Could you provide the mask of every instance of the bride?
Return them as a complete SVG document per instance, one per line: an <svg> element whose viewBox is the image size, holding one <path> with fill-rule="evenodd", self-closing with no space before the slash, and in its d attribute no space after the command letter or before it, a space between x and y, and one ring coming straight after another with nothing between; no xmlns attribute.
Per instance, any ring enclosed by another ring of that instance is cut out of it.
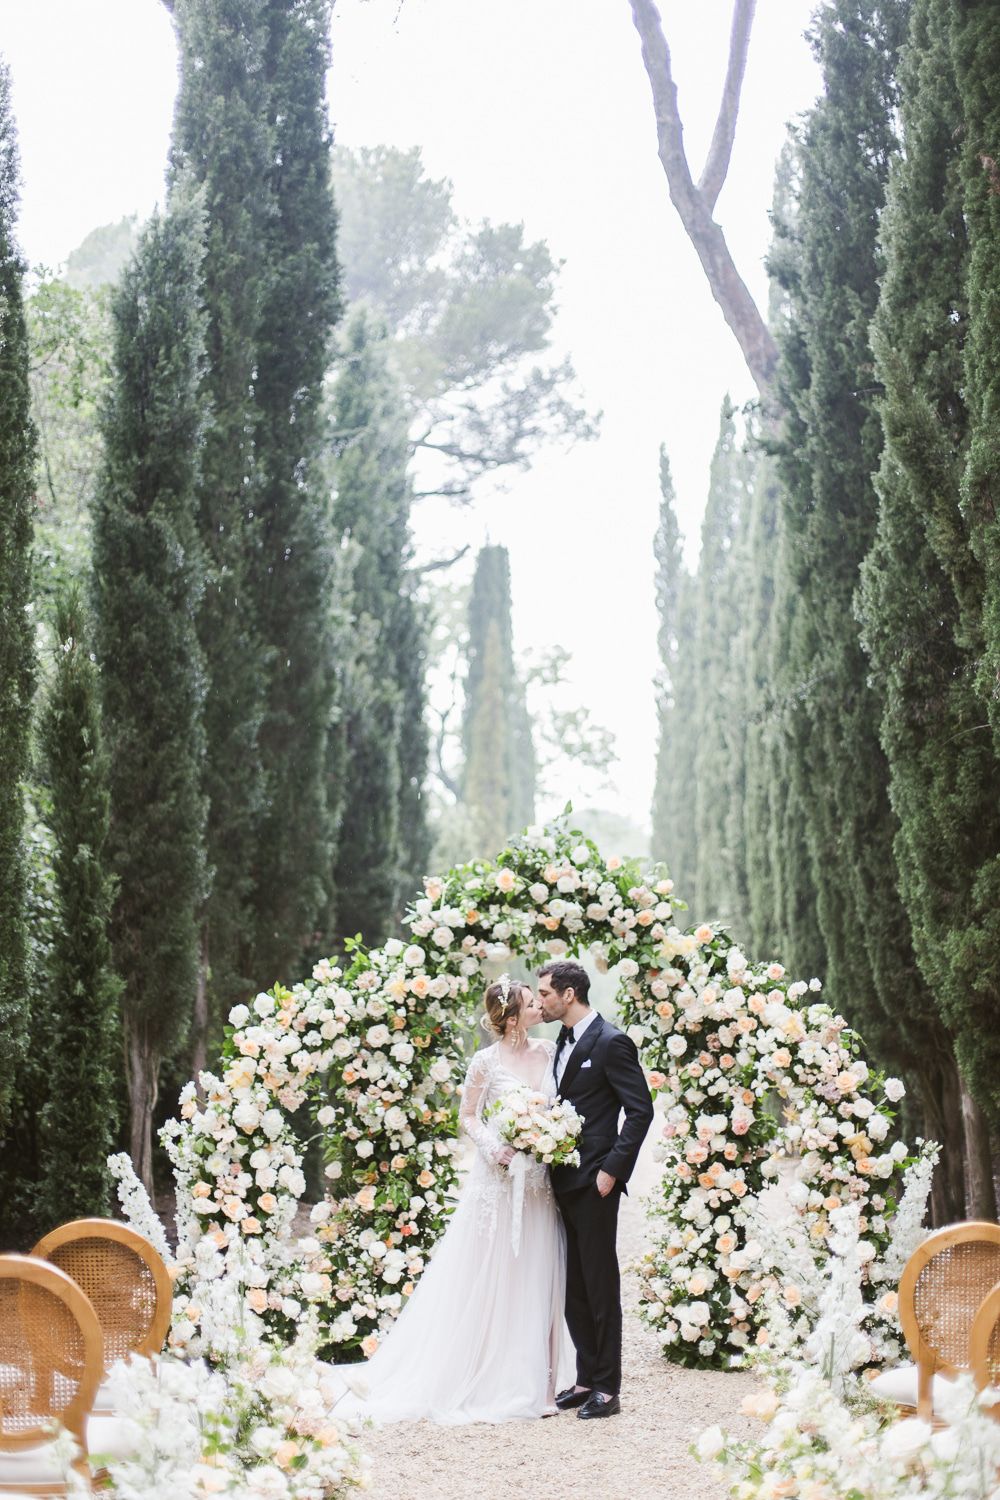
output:
<svg viewBox="0 0 1000 1500"><path fill-rule="evenodd" d="M527 1157L507 1171L515 1153L500 1138L486 1113L489 1106L520 1084L554 1099L553 1043L526 1035L543 1017L531 988L505 975L485 991L483 1024L496 1041L474 1054L467 1072L459 1117L461 1127L475 1145L475 1155L452 1218L410 1300L371 1360L357 1370L368 1390L359 1411L381 1422L427 1419L443 1424L506 1421L552 1415L559 1368L569 1350L563 1322L565 1271L565 1234L544 1164Z"/></svg>

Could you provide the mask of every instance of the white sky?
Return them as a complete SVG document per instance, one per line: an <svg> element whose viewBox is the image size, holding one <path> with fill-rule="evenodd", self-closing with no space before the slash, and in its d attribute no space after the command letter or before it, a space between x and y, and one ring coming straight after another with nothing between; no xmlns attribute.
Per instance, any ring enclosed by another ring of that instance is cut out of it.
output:
<svg viewBox="0 0 1000 1500"><path fill-rule="evenodd" d="M414 519L419 549L430 556L462 542L502 541L511 551L517 641L522 648L561 644L572 651L575 694L619 736L615 787L601 802L646 824L655 756L654 676L656 661L652 542L658 504L658 447L666 442L673 466L680 518L693 555L720 401L727 389L738 403L753 396L753 387L671 206L658 160L650 94L626 0L337 0L330 102L337 139L345 145L420 145L430 174L452 178L458 211L471 218L521 220L563 260L556 354L572 353L590 407L605 412L600 439L567 452L549 450L532 468L464 513L425 501ZM31 262L57 266L91 228L133 212L146 216L161 192L177 73L171 22L158 0L0 0L0 48L12 67L23 171L21 240ZM734 161L717 212L744 277L761 300L773 170L787 120L809 105L818 79L803 36L813 0L759 0ZM713 127L728 38L730 0L661 0L695 176ZM587 800L589 790L567 765L565 785L544 813Z"/></svg>

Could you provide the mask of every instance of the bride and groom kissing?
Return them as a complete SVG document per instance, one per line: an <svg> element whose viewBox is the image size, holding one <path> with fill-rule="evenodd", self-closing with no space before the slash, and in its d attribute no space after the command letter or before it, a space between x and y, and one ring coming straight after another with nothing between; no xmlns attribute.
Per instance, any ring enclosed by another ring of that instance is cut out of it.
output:
<svg viewBox="0 0 1000 1500"><path fill-rule="evenodd" d="M360 1409L379 1422L427 1419L446 1425L543 1417L574 1409L581 1420L602 1419L620 1412L622 1318L616 1240L619 1205L654 1113L652 1102L634 1043L589 1005L589 977L581 965L568 960L549 963L539 971L537 990L505 975L486 989L482 1022L493 1042L472 1055L463 1090L459 1121L476 1150L448 1228L404 1310L362 1373L367 1390ZM502 1138L493 1116L498 1102L518 1088L570 1103L583 1119L576 1165L547 1166L531 1155L508 1171L516 1153ZM528 1035L542 1020L562 1023L556 1042Z"/></svg>

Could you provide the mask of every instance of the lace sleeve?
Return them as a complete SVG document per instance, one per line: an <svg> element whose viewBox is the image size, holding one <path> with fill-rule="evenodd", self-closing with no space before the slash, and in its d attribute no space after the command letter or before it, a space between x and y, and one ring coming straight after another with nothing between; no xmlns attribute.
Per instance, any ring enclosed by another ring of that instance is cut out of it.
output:
<svg viewBox="0 0 1000 1500"><path fill-rule="evenodd" d="M459 1114L459 1125L471 1139L483 1157L489 1162L495 1164L499 1162L502 1148L498 1139L483 1122L482 1115L489 1083L490 1073L489 1061L482 1051L473 1056L467 1072Z"/></svg>

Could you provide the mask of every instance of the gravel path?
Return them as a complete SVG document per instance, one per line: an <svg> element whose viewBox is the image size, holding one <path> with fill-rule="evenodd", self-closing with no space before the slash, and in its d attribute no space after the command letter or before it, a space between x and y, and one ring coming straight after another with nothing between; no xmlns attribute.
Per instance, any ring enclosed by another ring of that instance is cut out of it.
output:
<svg viewBox="0 0 1000 1500"><path fill-rule="evenodd" d="M372 1494L379 1500L535 1500L547 1496L577 1500L722 1500L723 1490L716 1482L713 1467L690 1456L688 1446L704 1427L718 1421L734 1434L747 1430L747 1422L736 1414L741 1398L754 1385L751 1377L742 1374L688 1370L664 1361L656 1339L634 1314L638 1286L629 1274L624 1278L625 1320L622 1415L602 1422L579 1423L574 1412L535 1422L441 1428L428 1423L403 1424L370 1431L363 1440L373 1459ZM656 1167L646 1147L639 1162L631 1195L623 1202L619 1236L619 1255L623 1266L642 1252L645 1228L641 1199L655 1182Z"/></svg>

